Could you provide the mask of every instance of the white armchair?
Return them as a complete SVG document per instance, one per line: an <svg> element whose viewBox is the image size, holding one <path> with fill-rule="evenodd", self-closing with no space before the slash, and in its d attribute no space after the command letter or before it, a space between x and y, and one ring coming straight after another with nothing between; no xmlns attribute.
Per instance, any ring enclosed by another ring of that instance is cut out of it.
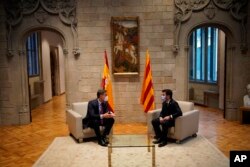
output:
<svg viewBox="0 0 250 167"><path fill-rule="evenodd" d="M67 110L66 117L67 122L70 134L72 136L80 142L81 142L86 138L94 137L96 136L94 130L90 128L87 128L83 129L82 120L82 119L86 117L88 105L88 102L75 102L77 103L72 103L72 109ZM101 128L100 126L101 131L103 130L102 126Z"/></svg>
<svg viewBox="0 0 250 167"><path fill-rule="evenodd" d="M199 124L199 112L198 110L194 110L194 104L191 102L181 101L177 101L182 111L183 115L179 117L176 118L175 123L175 127L170 128L168 133L168 137L175 139L176 139L176 142L179 143L184 139L190 136L194 136L194 137L198 136L195 134L198 132ZM147 114L147 121L148 133L150 134L154 134L154 131L152 126L151 121L156 118L159 117L161 110L162 109L158 109L150 111Z"/></svg>

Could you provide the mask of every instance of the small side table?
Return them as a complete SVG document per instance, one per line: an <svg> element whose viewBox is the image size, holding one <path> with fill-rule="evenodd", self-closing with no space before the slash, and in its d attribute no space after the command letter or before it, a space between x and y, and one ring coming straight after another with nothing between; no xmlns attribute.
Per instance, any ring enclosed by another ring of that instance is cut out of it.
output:
<svg viewBox="0 0 250 167"><path fill-rule="evenodd" d="M240 123L242 124L246 123L249 124L250 122L250 107L249 107L244 106L240 107Z"/></svg>

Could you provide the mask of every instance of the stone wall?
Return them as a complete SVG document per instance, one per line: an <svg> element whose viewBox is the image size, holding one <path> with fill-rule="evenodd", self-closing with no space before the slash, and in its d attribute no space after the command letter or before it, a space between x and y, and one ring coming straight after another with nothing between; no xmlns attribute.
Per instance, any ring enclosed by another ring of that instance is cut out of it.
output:
<svg viewBox="0 0 250 167"><path fill-rule="evenodd" d="M107 50L110 67L112 66L111 57L111 30L110 25L111 17L139 16L140 32L139 36L140 38L140 72L139 76L116 76L112 75L114 100L115 104L115 110L117 115L116 122L145 122L146 118L139 103L145 63L145 53L146 49L149 49L152 64L153 76L153 81L155 93L156 105L157 108L161 107L160 100L160 94L162 89L165 88L175 89L175 81L173 78L173 73L175 66L175 58L171 50L173 42L173 0L141 0L137 1L131 0L91 0L83 0L78 2L77 16L79 21L78 25L79 45L82 50L82 53L76 63L77 65L76 69L80 76L78 84L78 100L89 100L96 97L96 91L100 86L102 71L104 63L104 50Z"/></svg>
<svg viewBox="0 0 250 167"><path fill-rule="evenodd" d="M0 48L0 125L2 124L9 123L11 118L8 116L13 112L13 107L11 103L10 102L10 91L12 86L10 82L9 70L8 60L6 56L6 50L7 46L6 39L6 33L5 20L6 22L5 13L2 3L0 3Z"/></svg>
<svg viewBox="0 0 250 167"><path fill-rule="evenodd" d="M78 0L76 18L78 21L78 38L75 42L75 31L61 19L55 14L47 13L39 18L35 17L33 13L24 17L18 26L14 27L12 40L14 52L14 56L10 58L6 55L7 44L6 39L7 30L5 24L6 19L5 12L1 0L0 5L0 74L0 124L22 124L29 123L29 110L27 92L26 73L24 45L21 41L23 40L25 33L36 30L49 30L57 32L63 39L64 46L63 47L65 59L66 94L67 108L73 102L90 100L96 97L96 92L100 87L102 72L104 64L104 50L107 50L110 68L112 64L111 59L111 32L110 25L111 17L132 16L139 16L140 28L140 74L137 76L116 76L112 75L115 109L117 116L117 122L146 122L146 117L139 102L144 71L146 49L149 49L153 74L153 80L155 95L156 108L161 108L161 103L160 98L161 90L167 88L173 89L174 93L174 98L178 100L187 100L188 96L188 65L187 61L188 53L188 45L187 38L192 29L200 25L210 24L215 25L224 30L230 42L227 49L226 76L226 107L226 118L230 120L237 119L237 109L242 103L241 97L246 93L243 88L249 81L249 64L250 52L242 54L240 48L240 23L233 19L229 12L225 10L216 9L215 17L211 19L204 15L203 9L192 13L191 18L182 24L179 41L179 51L177 55L172 52L175 28L174 23L174 0ZM73 54L74 49L79 46L81 51L80 57ZM248 21L247 30L250 26L250 17L248 17ZM41 24L39 19L44 19ZM250 48L249 40L248 42L248 48ZM80 44L75 46L76 42Z"/></svg>

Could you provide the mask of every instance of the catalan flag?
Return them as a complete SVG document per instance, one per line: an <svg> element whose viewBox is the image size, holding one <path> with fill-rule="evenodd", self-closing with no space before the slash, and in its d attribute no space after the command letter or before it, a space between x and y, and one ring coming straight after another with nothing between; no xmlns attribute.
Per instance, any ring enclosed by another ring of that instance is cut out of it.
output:
<svg viewBox="0 0 250 167"><path fill-rule="evenodd" d="M112 90L112 84L110 75L109 71L109 67L107 55L106 50L105 51L104 55L105 61L103 72L102 79L101 87L105 90L106 90L106 91L108 98L108 103L109 111L115 112L114 111L113 95Z"/></svg>
<svg viewBox="0 0 250 167"><path fill-rule="evenodd" d="M140 100L142 105L143 105L144 111L145 112L149 112L147 111L155 109L154 98L154 92L153 88L152 75L150 61L150 57L149 52L147 49L146 56L146 62L145 67L144 78L142 87L141 98Z"/></svg>

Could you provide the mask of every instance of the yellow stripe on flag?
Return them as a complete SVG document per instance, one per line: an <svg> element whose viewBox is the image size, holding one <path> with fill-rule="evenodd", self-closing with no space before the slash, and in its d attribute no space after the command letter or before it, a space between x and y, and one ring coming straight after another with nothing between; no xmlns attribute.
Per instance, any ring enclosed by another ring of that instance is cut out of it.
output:
<svg viewBox="0 0 250 167"><path fill-rule="evenodd" d="M144 110L144 112L149 112L147 111L151 110L155 109L154 96L153 84L152 79L152 73L151 69L150 58L149 52L147 49L146 56L146 61L144 75L143 83L142 88L141 96L140 101L143 106Z"/></svg>

